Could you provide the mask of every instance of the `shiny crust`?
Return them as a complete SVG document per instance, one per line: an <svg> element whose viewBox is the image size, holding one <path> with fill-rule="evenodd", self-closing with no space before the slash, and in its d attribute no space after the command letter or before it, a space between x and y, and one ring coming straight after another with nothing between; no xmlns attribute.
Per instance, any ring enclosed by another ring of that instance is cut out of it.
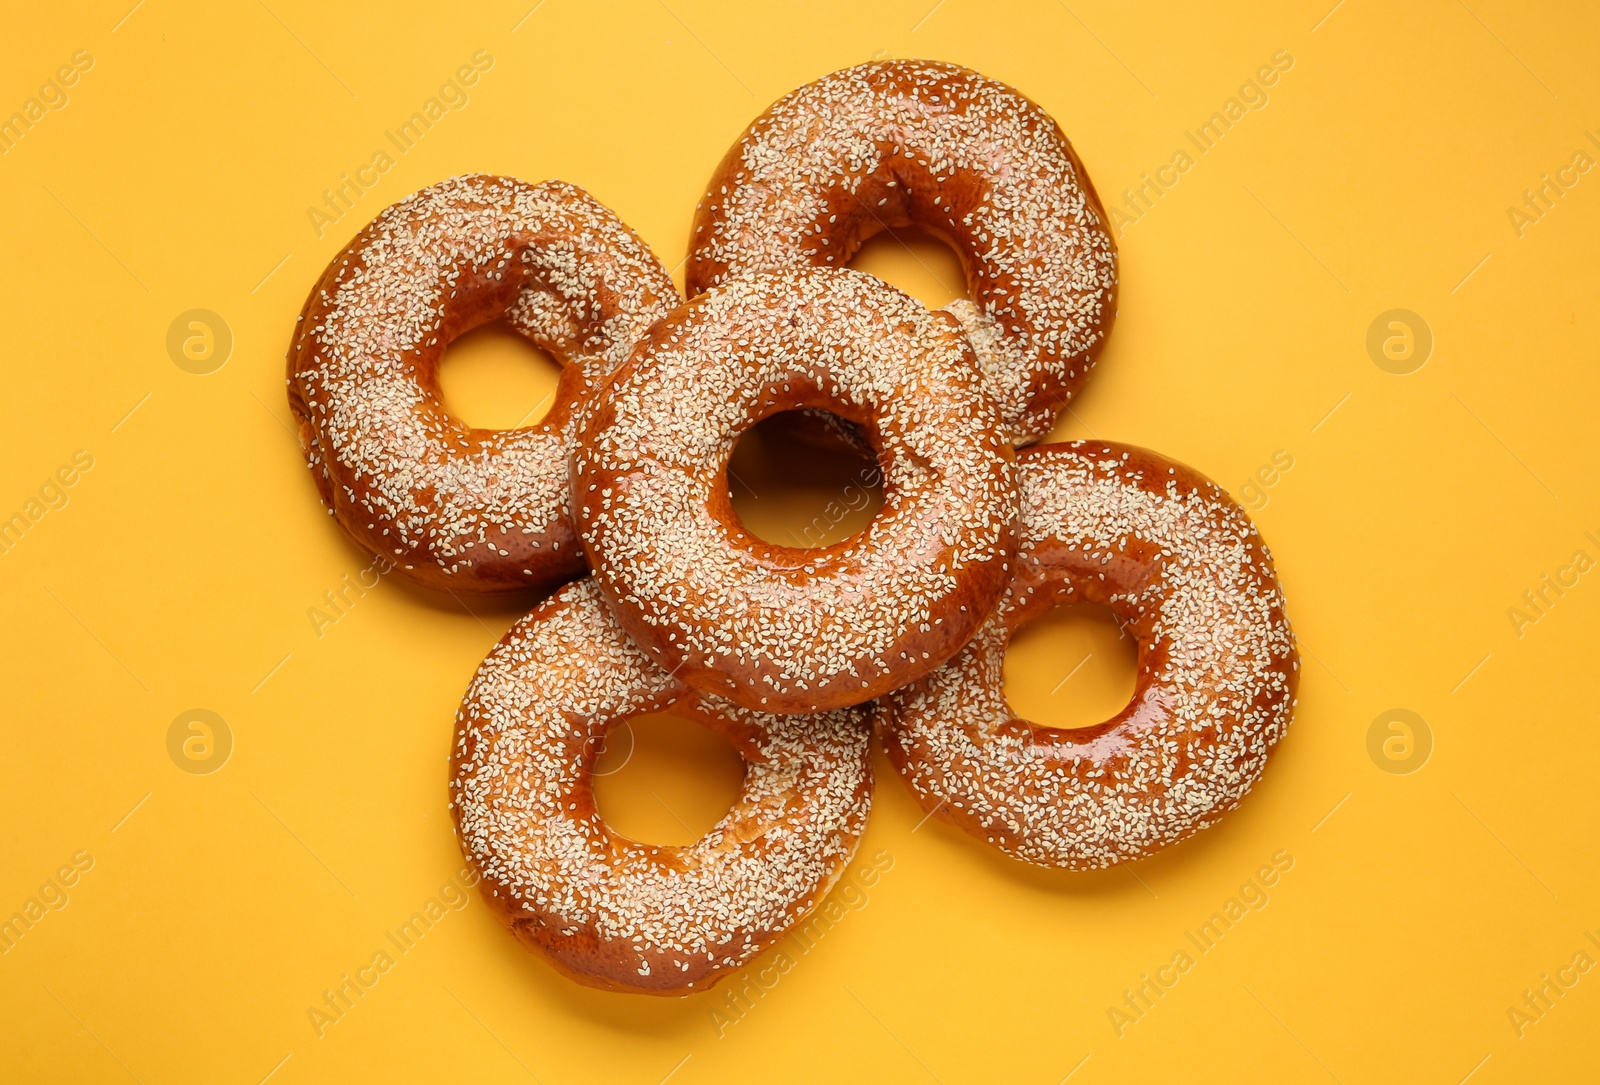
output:
<svg viewBox="0 0 1600 1085"><path fill-rule="evenodd" d="M870 63L836 72L787 94L753 122L715 171L694 216L687 279L690 298L730 277L806 265L843 267L866 238L884 228L912 225L947 240L961 258L972 300L960 299L945 308L968 330L991 390L1000 402L1004 433L1017 445L1041 439L1084 382L1115 316L1118 254L1098 197L1072 147L1052 118L1018 91L963 67L928 61L896 60Z"/></svg>
<svg viewBox="0 0 1600 1085"><path fill-rule="evenodd" d="M461 709L452 767L452 809L464 853L480 875L484 898L518 939L577 981L597 988L678 996L709 987L771 946L825 897L855 852L871 801L870 729L860 708L805 717L751 712L718 698L698 694L654 664L622 633L590 578L569 585L514 626L481 665ZM610 831L595 807L591 774L607 729L633 716L670 709L727 735L748 763L740 792L730 812L700 841L687 847L645 845Z"/></svg>
<svg viewBox="0 0 1600 1085"><path fill-rule="evenodd" d="M940 665L971 637L1009 579L1017 510L1013 449L998 435L995 405L982 389L970 346L952 318L926 308L873 277L849 270L803 268L726 283L688 303L661 322L595 399L574 455L574 500L585 552L623 627L661 664L696 689L717 693L753 709L781 712L821 711L867 701ZM857 425L877 450L884 475L884 506L866 529L842 543L810 550L768 544L744 532L731 507L725 467L737 438L767 414L822 406Z"/></svg>
<svg viewBox="0 0 1600 1085"><path fill-rule="evenodd" d="M305 454L324 502L357 543L423 585L476 592L542 589L579 575L585 568L568 505L567 462L575 418L593 386L616 366L649 325L681 300L665 269L633 231L578 187L553 180L532 186L510 178L479 175L451 179L418 192L382 212L330 265L307 299L289 351L289 399ZM469 428L447 412L438 395L437 366L452 338L503 313L515 328L564 366L552 405L540 424L506 431Z"/></svg>
<svg viewBox="0 0 1600 1085"><path fill-rule="evenodd" d="M991 619L951 664L882 700L876 712L889 757L924 808L1018 859L1045 866L1087 870L1145 856L1214 823L1249 791L1290 721L1298 678L1298 656L1270 555L1249 517L1221 489L1188 468L1132 446L1082 442L1029 449L1018 457L1024 522L1015 578ZM1009 638L1020 626L1058 604L1079 602L1109 605L1140 646L1135 695L1126 710L1101 726L1067 733L1015 719L1004 698L1000 667Z"/></svg>

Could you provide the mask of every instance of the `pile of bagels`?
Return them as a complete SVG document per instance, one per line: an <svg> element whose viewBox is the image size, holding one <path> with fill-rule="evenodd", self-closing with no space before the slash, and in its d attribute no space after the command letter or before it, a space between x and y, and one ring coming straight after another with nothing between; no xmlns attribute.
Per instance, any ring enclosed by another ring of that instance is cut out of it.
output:
<svg viewBox="0 0 1600 1085"><path fill-rule="evenodd" d="M1117 253L1095 191L1058 124L1018 91L963 67L891 60L841 70L787 94L753 122L716 169L694 216L683 301L659 259L610 211L574 185L475 174L440 182L388 207L334 259L312 290L292 339L287 390L307 460L326 507L358 544L418 583L452 591L541 593L479 667L460 709L451 760L450 803L461 845L492 908L519 939L579 983L675 996L706 989L764 952L821 902L852 860L870 811L873 731L921 808L1019 861L1081 871L1144 857L1215 822L1250 790L1292 717L1299 661L1270 555L1246 512L1201 474L1147 450L1097 440L1036 445L1089 375L1116 313ZM730 812L692 846L654 846L615 833L596 810L592 775L607 732L634 717L669 710L727 736L747 765ZM831 546L771 545L747 531L731 507L726 465L740 435L778 412L795 412L808 439L864 449L881 467L884 504L863 531ZM1137 687L1127 708L1099 727L1060 731L1015 718L1004 696L1000 665L1013 632L1054 607L1078 602L1107 606L1138 646ZM436 371L452 338L501 318L563 365L551 408L538 424L504 431L467 427L442 405ZM873 232L910 225L944 239L959 253L970 296L935 311L846 263Z"/></svg>

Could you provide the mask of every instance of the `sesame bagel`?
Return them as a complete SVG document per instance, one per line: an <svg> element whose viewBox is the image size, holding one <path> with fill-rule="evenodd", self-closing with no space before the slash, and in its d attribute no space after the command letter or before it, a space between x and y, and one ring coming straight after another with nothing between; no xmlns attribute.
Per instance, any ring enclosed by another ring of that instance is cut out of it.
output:
<svg viewBox="0 0 1600 1085"><path fill-rule="evenodd" d="M451 804L459 840L491 908L521 941L577 981L597 988L678 996L707 988L775 943L825 897L853 856L871 804L870 726L859 708L803 717L758 713L690 689L633 645L601 601L595 580L588 578L566 586L514 626L479 667L459 714L452 764ZM746 759L746 772L733 809L705 836L690 847L648 846L608 828L594 804L593 770L607 730L631 718L668 709L724 734Z"/></svg>
<svg viewBox="0 0 1600 1085"><path fill-rule="evenodd" d="M584 547L602 589L624 628L662 665L692 686L758 710L808 713L860 703L924 674L951 656L975 631L1009 579L1017 516L1013 450L998 433L998 417L959 325L869 275L847 270L796 268L785 272L729 281L686 304L660 323L595 398L574 454L573 498ZM860 534L834 545L809 549L769 544L747 533L732 510L725 467L738 437L763 418L781 411L821 407L857 425L877 452L884 479L884 507Z"/></svg>
<svg viewBox="0 0 1600 1085"><path fill-rule="evenodd" d="M1143 857L1214 823L1251 789L1290 721L1300 667L1270 555L1250 518L1225 492L1195 472L1146 450L1094 442L1031 448L1019 456L1023 537L1010 587L982 629L951 663L881 701L876 712L889 757L923 808L1015 858L1046 866L1085 870ZM1138 643L1138 678L1130 705L1102 725L1068 732L1016 719L1004 697L1000 666L1014 631L1058 604L1106 604Z"/></svg>
<svg viewBox="0 0 1600 1085"><path fill-rule="evenodd" d="M830 74L785 95L753 122L714 171L693 221L687 277L689 297L731 278L801 266L844 267L867 237L885 228L915 226L948 242L961 259L970 295L945 307L968 331L991 392L998 400L1004 434L1017 445L1041 439L1086 379L1115 316L1118 254L1097 195L1072 147L1052 118L1017 90L963 67L930 61L893 60L864 64Z"/></svg>
<svg viewBox="0 0 1600 1085"><path fill-rule="evenodd" d="M289 353L289 400L307 460L325 505L358 544L427 586L481 592L547 588L582 573L584 565L568 506L567 463L574 421L593 386L617 365L650 324L680 302L669 275L644 243L612 213L576 186L554 181L531 185L506 177L478 175L454 178L419 191L384 211L333 260L304 305ZM466 330L501 316L564 367L550 409L536 425L503 431L468 427L442 404L436 372L448 343Z"/></svg>

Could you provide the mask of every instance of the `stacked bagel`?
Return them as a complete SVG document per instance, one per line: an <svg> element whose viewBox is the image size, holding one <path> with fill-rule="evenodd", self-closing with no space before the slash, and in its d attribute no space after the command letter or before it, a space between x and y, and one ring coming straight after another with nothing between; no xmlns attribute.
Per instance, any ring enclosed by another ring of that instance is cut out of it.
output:
<svg viewBox="0 0 1600 1085"><path fill-rule="evenodd" d="M358 543L422 584L471 591L557 590L512 628L479 668L461 708L452 759L451 805L461 843L492 906L519 939L581 983L660 995L704 990L772 945L822 900L851 860L870 811L872 730L922 807L1008 854L1036 865L1085 870L1145 856L1212 823L1248 792L1290 720L1299 663L1270 556L1247 515L1197 472L1144 450L1100 442L1034 446L1087 378L1116 312L1117 254L1092 186L1056 122L1017 91L962 67L892 60L839 71L784 96L752 124L718 167L694 218L685 303L647 245L576 186L470 175L431 186L386 210L335 259L311 293L290 347L289 396L309 464L327 508ZM884 507L859 535L824 548L774 546L746 532L731 508L726 473L734 443L763 417L808 411L817 439L869 446L884 474ZM607 731L635 716L669 709L727 735L748 765L732 811L690 847L649 846L611 831L595 808L591 772ZM1017 720L1005 702L999 668L1011 633L1052 606L1080 602L1108 605L1139 643L1139 678L1130 706L1104 725L1070 733ZM537 426L503 432L467 428L441 406L436 369L449 341L471 327L500 316L564 365L553 408ZM970 296L935 312L846 263L872 232L911 224L946 239L961 256Z"/></svg>

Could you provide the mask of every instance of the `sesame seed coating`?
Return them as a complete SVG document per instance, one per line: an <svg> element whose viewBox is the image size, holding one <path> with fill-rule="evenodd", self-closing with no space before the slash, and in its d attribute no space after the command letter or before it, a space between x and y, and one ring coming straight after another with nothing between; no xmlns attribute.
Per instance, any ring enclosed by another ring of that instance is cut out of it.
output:
<svg viewBox="0 0 1600 1085"><path fill-rule="evenodd" d="M692 686L762 711L808 712L859 704L936 667L966 643L1007 582L1015 546L1017 498L1012 447L998 434L996 405L983 390L970 346L953 318L926 308L872 276L848 270L799 268L760 277L730 280L681 307L660 323L595 398L573 457L573 499L584 547L603 592L626 630L660 663ZM769 545L744 531L731 507L725 468L737 438L762 418L782 410L823 407L856 424L877 450L884 477L884 506L862 533L832 546L808 549Z"/></svg>
<svg viewBox="0 0 1600 1085"><path fill-rule="evenodd" d="M1142 857L1214 823L1249 791L1290 722L1298 679L1298 655L1269 553L1250 518L1224 491L1191 470L1145 450L1096 442L1030 448L1018 457L1024 520L1015 578L996 610L967 647L945 667L882 700L875 711L890 759L924 808L1016 858L1044 866L1090 869ZM1056 605L1087 602L1108 605L1139 644L1139 674L1129 706L1103 725L1068 732L1016 720L1004 697L1000 665L1014 630Z"/></svg>
<svg viewBox="0 0 1600 1085"><path fill-rule="evenodd" d="M915 226L948 241L962 260L971 297L946 306L969 333L1009 439L1018 444L1039 440L1085 380L1116 313L1117 252L1100 203L1077 155L1053 118L1015 89L962 67L919 59L867 63L831 74L786 94L752 123L715 172L694 218L687 278L690 297L731 277L806 265L843 267L866 238L886 227Z"/></svg>
<svg viewBox="0 0 1600 1085"><path fill-rule="evenodd" d="M809 716L762 714L693 690L654 664L626 635L603 604L593 577L570 584L515 625L482 663L460 710L452 767L452 809L464 852L478 873L485 899L519 939L580 983L618 990L674 996L709 987L770 947L824 898L853 856L871 805L870 728L862 708ZM594 805L592 771L606 732L631 717L669 709L724 734L747 760L744 781L732 809L701 840L687 847L645 845L611 831Z"/></svg>
<svg viewBox="0 0 1600 1085"><path fill-rule="evenodd" d="M577 575L585 568L569 510L567 462L575 420L593 387L617 365L650 324L680 302L669 275L644 243L610 211L575 186L552 180L533 186L510 178L478 175L450 179L417 192L382 212L332 261L306 302L289 354L289 398L306 456L324 502L359 544L429 586L485 592L545 588ZM469 428L444 409L436 374L448 342L472 327L500 316L564 366L550 411L538 425L503 431Z"/></svg>

